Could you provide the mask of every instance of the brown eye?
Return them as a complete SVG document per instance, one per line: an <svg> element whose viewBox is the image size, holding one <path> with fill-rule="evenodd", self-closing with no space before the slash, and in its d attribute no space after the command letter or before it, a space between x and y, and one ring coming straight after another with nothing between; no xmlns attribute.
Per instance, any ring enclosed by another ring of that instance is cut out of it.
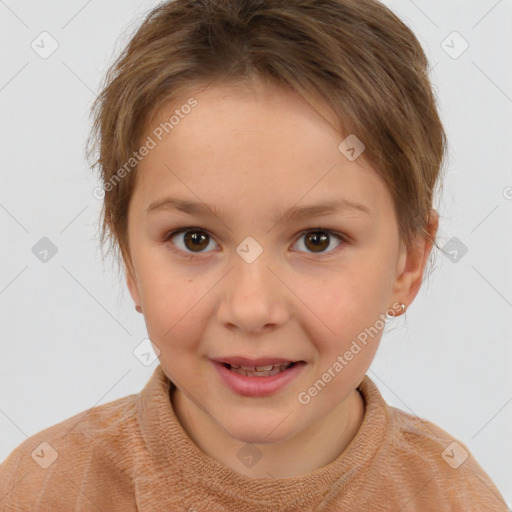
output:
<svg viewBox="0 0 512 512"><path fill-rule="evenodd" d="M199 254L212 251L206 250L211 243L216 244L206 231L198 228L182 228L165 235L164 242L172 244L170 248L174 251L190 255L194 253ZM305 247L305 252L312 254L324 255L328 256L332 253L337 253L336 249L345 242L345 238L341 235L329 230L321 229L303 231L297 243L302 242ZM331 247L336 238L339 244Z"/></svg>
<svg viewBox="0 0 512 512"><path fill-rule="evenodd" d="M189 252L197 253L210 251L204 251L212 241L210 237L205 231L198 229L182 229L171 233L165 238L166 242L176 238L177 242L171 242L184 252Z"/></svg>
<svg viewBox="0 0 512 512"><path fill-rule="evenodd" d="M326 230L310 230L302 233L299 241L304 240L303 244L306 248L306 252L322 254L334 252L334 250L325 251L331 246L333 239L337 239L340 241L338 247L344 241L341 236Z"/></svg>
<svg viewBox="0 0 512 512"><path fill-rule="evenodd" d="M307 234L305 240L305 244L307 247L315 252L320 252L326 249L329 245L329 236L322 232L312 232Z"/></svg>
<svg viewBox="0 0 512 512"><path fill-rule="evenodd" d="M209 238L208 235L201 234L201 232L188 231L190 232L186 232L184 239L185 246L193 250L198 249L196 250L201 250L208 246L208 242Z"/></svg>

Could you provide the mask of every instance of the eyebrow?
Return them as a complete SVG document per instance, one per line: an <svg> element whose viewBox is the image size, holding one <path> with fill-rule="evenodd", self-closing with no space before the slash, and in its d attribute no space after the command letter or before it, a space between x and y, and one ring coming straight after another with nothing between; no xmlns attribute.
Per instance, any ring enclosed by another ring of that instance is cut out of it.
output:
<svg viewBox="0 0 512 512"><path fill-rule="evenodd" d="M321 204L298 206L294 206L282 213L274 212L273 217L274 222L289 222L301 220L305 218L318 217L341 212L347 210L364 213L371 216L371 211L366 205L343 198L338 198L334 200L326 201ZM199 216L208 216L213 214L221 219L223 218L223 212L213 205L209 205L205 203L170 197L165 197L154 201L146 208L146 214L158 211L164 211L177 210L187 214Z"/></svg>

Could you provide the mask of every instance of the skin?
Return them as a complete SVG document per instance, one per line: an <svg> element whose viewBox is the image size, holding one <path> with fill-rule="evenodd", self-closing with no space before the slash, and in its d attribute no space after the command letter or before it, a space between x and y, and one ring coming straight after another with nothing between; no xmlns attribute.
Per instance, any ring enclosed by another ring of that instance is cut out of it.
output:
<svg viewBox="0 0 512 512"><path fill-rule="evenodd" d="M357 388L373 360L382 334L381 330L308 404L299 403L298 394L309 389L351 344L360 332L371 326L398 301L409 307L418 292L433 242L419 235L409 252L400 243L397 219L387 186L362 156L351 162L337 148L343 139L334 128L336 120L319 102L313 104L291 90L258 82L251 89L218 84L192 93L198 105L142 160L128 214L130 260L126 280L134 303L141 306L150 339L158 348L161 367L178 388L170 400L183 429L203 452L237 472L252 477L290 477L309 473L335 460L354 438L364 417L364 403ZM220 379L209 358L236 354L254 358L270 355L307 363L297 378L271 397L245 397L232 392ZM371 213L348 209L322 217L276 223L271 212L285 211L295 205L318 204L341 197L365 204ZM194 216L174 210L145 212L150 203L169 195L216 206L223 215ZM262 254L249 264L235 250L250 235L263 249ZM250 469L239 460L236 453L249 442L261 452L261 459ZM161 109L148 125L144 139L192 94ZM185 227L197 228L206 238L199 248L182 233L166 239L168 232ZM319 228L344 234L345 242L331 235L317 251L309 233ZM438 214L432 209L428 230L433 239L438 228Z"/></svg>

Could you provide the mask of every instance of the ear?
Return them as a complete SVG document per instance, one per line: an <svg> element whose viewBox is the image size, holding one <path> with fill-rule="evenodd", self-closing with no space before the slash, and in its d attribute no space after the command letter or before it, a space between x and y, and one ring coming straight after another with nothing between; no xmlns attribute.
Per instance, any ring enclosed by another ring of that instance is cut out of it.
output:
<svg viewBox="0 0 512 512"><path fill-rule="evenodd" d="M140 301L140 295L138 285L137 278L134 271L131 267L127 267L125 271L127 285L131 296L136 306L140 306L141 302Z"/></svg>
<svg viewBox="0 0 512 512"><path fill-rule="evenodd" d="M424 272L433 244L439 225L439 214L433 209L431 209L427 226L428 236L419 234L414 241L412 247L407 251L404 247L401 253L397 267L397 276L393 286L393 296L394 300L404 303L407 308L410 305L418 293L421 286Z"/></svg>

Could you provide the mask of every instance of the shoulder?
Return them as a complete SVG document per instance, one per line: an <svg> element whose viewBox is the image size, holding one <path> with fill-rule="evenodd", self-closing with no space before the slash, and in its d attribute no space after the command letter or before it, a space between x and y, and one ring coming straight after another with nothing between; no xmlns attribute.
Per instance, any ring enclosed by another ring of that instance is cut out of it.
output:
<svg viewBox="0 0 512 512"><path fill-rule="evenodd" d="M30 509L49 510L64 506L81 510L94 509L93 503L97 500L109 510L117 510L124 496L130 493L135 452L142 442L138 432L137 395L131 395L117 400L88 409L46 429L28 438L15 448L0 466L0 510L13 510ZM111 498L115 503L107 503Z"/></svg>
<svg viewBox="0 0 512 512"><path fill-rule="evenodd" d="M469 450L462 442L457 440L439 426L427 420L394 407L388 406L390 422L389 427L389 441L396 448L401 448L414 460L417 456L423 461L428 461L434 464L441 462L447 467L461 466L465 455L469 455ZM451 462L450 457L456 459Z"/></svg>
<svg viewBox="0 0 512 512"><path fill-rule="evenodd" d="M389 414L388 449L385 456L391 458L388 462L402 468L403 477L422 485L413 491L419 495L424 494L431 500L437 496L440 502L448 504L452 507L445 510L499 510L508 511L506 504L492 481L475 459L466 445L432 422L407 413L395 407L388 406Z"/></svg>

